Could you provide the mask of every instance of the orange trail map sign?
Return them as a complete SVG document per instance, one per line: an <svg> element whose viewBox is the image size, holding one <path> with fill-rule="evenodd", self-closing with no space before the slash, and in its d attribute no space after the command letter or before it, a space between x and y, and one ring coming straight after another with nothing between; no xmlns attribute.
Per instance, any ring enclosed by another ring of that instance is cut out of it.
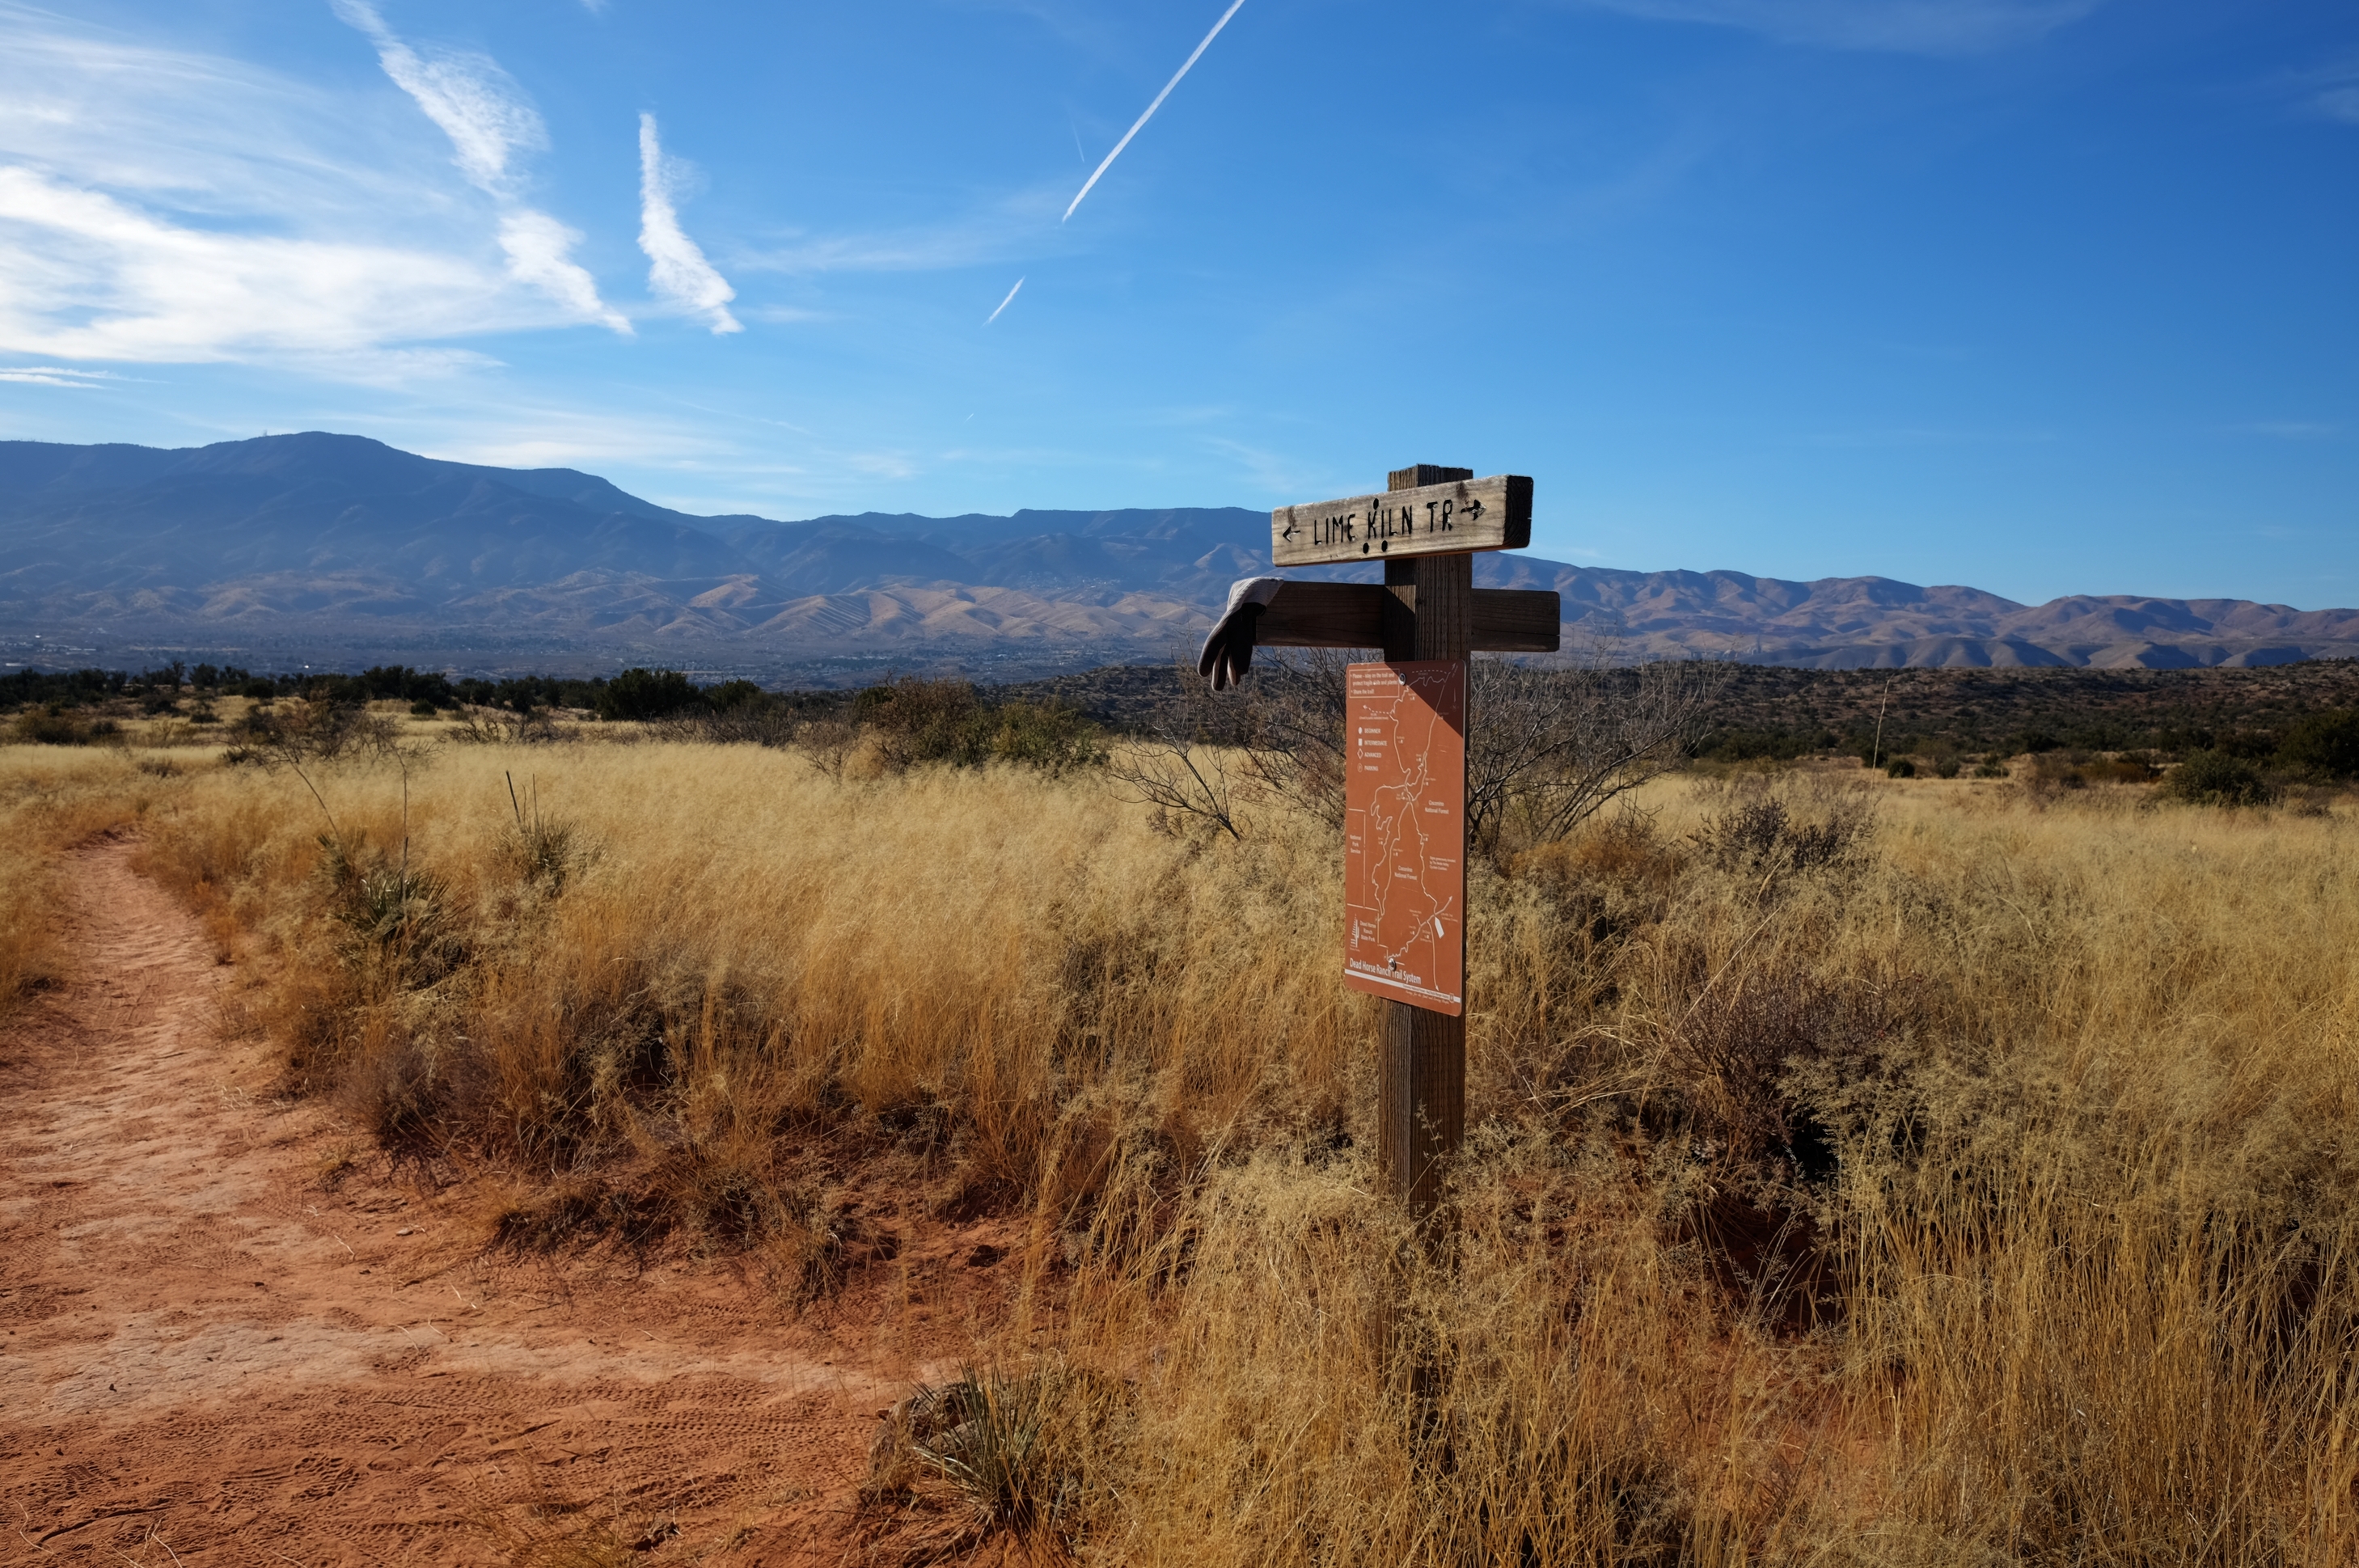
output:
<svg viewBox="0 0 2359 1568"><path fill-rule="evenodd" d="M1465 664L1458 659L1354 664L1347 667L1347 764L1345 800L1345 980L1354 988L1451 1016L1462 1013L1463 996L1465 879L1464 869Z"/></svg>

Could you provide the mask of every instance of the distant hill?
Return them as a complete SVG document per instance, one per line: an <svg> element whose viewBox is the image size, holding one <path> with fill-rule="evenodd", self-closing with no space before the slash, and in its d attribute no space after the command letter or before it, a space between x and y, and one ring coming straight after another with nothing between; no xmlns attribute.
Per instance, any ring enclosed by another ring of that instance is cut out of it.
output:
<svg viewBox="0 0 2359 1568"><path fill-rule="evenodd" d="M1166 656L1198 637L1234 578L1267 569L1267 514L1241 508L1169 508L930 517L872 513L791 521L680 514L572 469L514 470L430 460L358 437L313 432L179 450L0 441L0 648L9 661L71 662L75 652L148 647L486 662L649 660L746 670L848 660L1018 670ZM1527 556L1484 555L1477 564L1482 583L1554 588L1564 595L1569 643L1606 645L1618 658L1700 655L1805 667L1923 666L2193 668L2359 653L2359 610L2300 611L2240 601L2076 596L2030 607L1969 587L1922 587L1872 576L1796 583L1732 572L1638 572L1580 567Z"/></svg>

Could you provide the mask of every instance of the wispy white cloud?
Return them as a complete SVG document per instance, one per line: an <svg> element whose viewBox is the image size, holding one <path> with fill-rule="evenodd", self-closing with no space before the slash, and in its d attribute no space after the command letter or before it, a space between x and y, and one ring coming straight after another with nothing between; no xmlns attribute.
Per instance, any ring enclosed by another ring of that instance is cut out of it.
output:
<svg viewBox="0 0 2359 1568"><path fill-rule="evenodd" d="M711 464L735 472L741 452L734 443L698 433L673 420L650 420L645 413L543 406L509 411L506 418L484 410L488 422L466 437L432 441L432 454L448 460L517 468L632 464L690 471Z"/></svg>
<svg viewBox="0 0 2359 1568"><path fill-rule="evenodd" d="M1232 3L1143 113L1090 176L1067 208L1060 222L1069 219L1090 191L1138 133L1153 116L1180 81L1190 71L1244 4L1244 0L1232 0Z"/></svg>
<svg viewBox="0 0 2359 1568"><path fill-rule="evenodd" d="M741 312L748 319L766 323L786 324L799 324L837 319L837 312L784 304L756 305Z"/></svg>
<svg viewBox="0 0 2359 1568"><path fill-rule="evenodd" d="M1730 27L1759 33L1785 42L1839 49L1942 56L1983 53L2032 42L2097 10L2105 0L1574 0L1574 4L1649 19Z"/></svg>
<svg viewBox="0 0 2359 1568"><path fill-rule="evenodd" d="M493 59L475 53L438 49L423 53L393 34L367 0L330 0L336 16L371 39L387 76L417 103L420 110L451 139L455 165L471 182L502 204L499 240L514 278L539 290L583 321L592 321L628 336L629 321L600 300L594 278L570 256L580 235L549 215L521 202L519 159L549 147L545 124L513 80Z"/></svg>
<svg viewBox="0 0 2359 1568"><path fill-rule="evenodd" d="M66 366L19 365L0 367L0 382L83 389L96 389L108 384L132 379L110 372L87 370Z"/></svg>
<svg viewBox="0 0 2359 1568"><path fill-rule="evenodd" d="M0 347L69 359L199 361L271 354L323 362L359 355L385 343L487 329L496 322L500 282L462 258L393 247L209 231L170 222L102 192L82 190L19 167L0 166L0 264L9 285L0 295Z"/></svg>
<svg viewBox="0 0 2359 1568"><path fill-rule="evenodd" d="M1016 283L986 319L985 325L989 325L995 321L1014 300L1026 280L1024 277L1019 277Z"/></svg>
<svg viewBox="0 0 2359 1568"><path fill-rule="evenodd" d="M511 276L556 300L578 320L596 321L627 336L633 332L629 321L601 300L592 275L570 258L571 248L582 236L544 212L522 207L510 210L501 220L498 237Z"/></svg>
<svg viewBox="0 0 2359 1568"><path fill-rule="evenodd" d="M684 233L678 219L674 194L682 182L678 160L668 158L662 150L656 116L643 112L640 117L642 225L638 243L650 259L649 284L656 294L705 319L715 335L741 332L743 327L727 308L735 291L710 263L701 248Z"/></svg>
<svg viewBox="0 0 2359 1568"><path fill-rule="evenodd" d="M597 302L590 275L564 258L576 236L545 214L488 202L454 183L443 160L451 143L386 93L357 97L216 56L134 42L123 35L0 0L0 350L97 362L267 362L371 385L439 376L495 363L464 348L437 345L453 336L564 327L585 320L628 325ZM508 124L499 167L512 170L523 146Z"/></svg>
<svg viewBox="0 0 2359 1568"><path fill-rule="evenodd" d="M330 0L337 16L369 38L386 73L451 140L456 163L470 180L495 196L514 196L517 157L548 149L546 125L510 76L491 58L476 53L433 49L424 55L392 33L373 6L361 0Z"/></svg>
<svg viewBox="0 0 2359 1568"><path fill-rule="evenodd" d="M1345 493L1355 481L1332 473L1320 464L1292 454L1227 438L1213 436L1202 438L1201 445L1227 459L1262 495L1280 496Z"/></svg>
<svg viewBox="0 0 2359 1568"><path fill-rule="evenodd" d="M2351 124L2359 124L2359 60L2347 60L2337 66L2313 75L2308 80L2308 103L2311 111L2327 118Z"/></svg>
<svg viewBox="0 0 2359 1568"><path fill-rule="evenodd" d="M371 102L353 103L317 86L217 57L129 43L117 34L71 28L55 15L0 1L0 157L89 186L164 201L181 212L242 221L269 208L316 212L341 225L409 201L418 194L419 165Z"/></svg>
<svg viewBox="0 0 2359 1568"><path fill-rule="evenodd" d="M806 276L831 273L926 272L1006 262L1038 253L1046 223L1056 213L1056 189L1038 185L983 208L930 224L863 233L829 234L791 234L781 243L734 256L733 268Z"/></svg>

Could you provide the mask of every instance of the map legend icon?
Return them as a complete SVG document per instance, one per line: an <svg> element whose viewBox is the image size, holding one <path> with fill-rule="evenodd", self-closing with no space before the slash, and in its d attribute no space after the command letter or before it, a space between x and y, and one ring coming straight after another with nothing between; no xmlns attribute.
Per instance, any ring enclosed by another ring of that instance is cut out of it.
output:
<svg viewBox="0 0 2359 1568"><path fill-rule="evenodd" d="M1347 668L1345 832L1345 980L1353 988L1454 1017L1462 1009L1464 962L1464 812L1466 666L1459 659L1354 664Z"/></svg>

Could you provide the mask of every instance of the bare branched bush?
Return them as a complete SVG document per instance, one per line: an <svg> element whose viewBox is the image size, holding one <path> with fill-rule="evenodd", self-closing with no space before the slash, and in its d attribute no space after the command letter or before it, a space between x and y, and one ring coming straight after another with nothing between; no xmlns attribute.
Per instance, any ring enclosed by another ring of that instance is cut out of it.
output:
<svg viewBox="0 0 2359 1568"><path fill-rule="evenodd" d="M1276 799L1333 828L1343 822L1346 746L1345 724L1348 658L1337 649L1281 650L1256 668L1242 713L1225 719L1233 736L1209 719L1199 726L1244 750L1253 777ZM1200 680L1193 680L1190 693L1219 709L1236 706L1212 697ZM1182 670L1183 683L1191 681L1193 670Z"/></svg>
<svg viewBox="0 0 2359 1568"><path fill-rule="evenodd" d="M456 743L481 745L547 745L568 738L569 732L560 728L549 709L530 706L514 709L472 704L460 708L456 724L449 730L447 738Z"/></svg>
<svg viewBox="0 0 2359 1568"><path fill-rule="evenodd" d="M1180 835L1195 825L1242 841L1247 825L1241 797L1254 775L1233 760L1233 754L1218 747L1191 741L1173 731L1136 738L1111 750L1106 767L1107 777L1125 799L1150 808L1157 831Z"/></svg>
<svg viewBox="0 0 2359 1568"><path fill-rule="evenodd" d="M287 766L348 760L384 760L403 748L403 735L397 724L356 703L290 700L278 705L251 708L234 729L232 747L225 757L229 762Z"/></svg>
<svg viewBox="0 0 2359 1568"><path fill-rule="evenodd" d="M1728 666L1703 660L1659 661L1625 668L1610 662L1611 648L1600 648L1570 667L1527 664L1496 658L1477 658L1470 667L1467 804L1468 834L1473 849L1490 855L1559 840L1606 805L1680 766L1704 733L1712 702L1726 681Z"/></svg>
<svg viewBox="0 0 2359 1568"><path fill-rule="evenodd" d="M1794 877L1818 871L1838 871L1857 866L1864 855L1872 821L1868 806L1860 799L1831 800L1815 821L1801 817L1784 800L1765 790L1744 795L1725 812L1706 817L1692 838L1703 859L1719 868L1758 882L1761 896L1767 897Z"/></svg>
<svg viewBox="0 0 2359 1568"><path fill-rule="evenodd" d="M1706 729L1711 702L1726 680L1726 667L1697 660L1620 667L1603 645L1572 662L1543 665L1486 656L1472 660L1469 673L1466 812L1471 847L1494 860L1565 837L1601 809L1681 764ZM1135 787L1158 809L1209 814L1210 790L1176 763L1204 746L1226 747L1238 757L1237 771L1262 793L1333 826L1343 820L1347 657L1333 649L1266 655L1234 697L1214 699L1185 666L1179 672L1180 695L1146 740L1158 768L1158 789ZM1192 809L1169 802L1175 795L1193 800Z"/></svg>

